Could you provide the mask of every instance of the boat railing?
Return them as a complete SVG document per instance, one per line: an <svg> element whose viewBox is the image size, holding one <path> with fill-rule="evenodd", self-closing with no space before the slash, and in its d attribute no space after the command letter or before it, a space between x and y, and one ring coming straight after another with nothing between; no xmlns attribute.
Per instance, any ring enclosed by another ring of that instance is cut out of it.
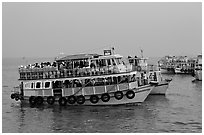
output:
<svg viewBox="0 0 204 135"><path fill-rule="evenodd" d="M134 71L139 71L137 72L144 71L159 71L160 69L161 68L156 65L148 65L146 66L133 66L132 69Z"/></svg>
<svg viewBox="0 0 204 135"><path fill-rule="evenodd" d="M98 75L103 75L110 74L119 73L119 70L116 68L100 67L102 68L81 68L67 69L65 68L61 69L53 68L35 69L19 69L20 77L19 81L20 80L29 80L46 79L56 79L60 78L75 77L91 76Z"/></svg>
<svg viewBox="0 0 204 135"><path fill-rule="evenodd" d="M19 68L19 73L33 72L44 72L53 71L57 71L57 68L55 67L45 67L43 68Z"/></svg>

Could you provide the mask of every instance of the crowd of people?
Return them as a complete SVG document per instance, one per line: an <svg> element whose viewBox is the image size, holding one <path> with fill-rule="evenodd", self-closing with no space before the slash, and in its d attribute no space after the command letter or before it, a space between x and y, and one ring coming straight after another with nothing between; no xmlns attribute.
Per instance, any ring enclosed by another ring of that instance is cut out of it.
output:
<svg viewBox="0 0 204 135"><path fill-rule="evenodd" d="M54 61L55 62L50 63L52 62L41 62L40 64L38 63L31 64L24 66L22 65L18 68L21 69L31 69L38 68L42 68L55 67L56 68L57 67L57 63Z"/></svg>

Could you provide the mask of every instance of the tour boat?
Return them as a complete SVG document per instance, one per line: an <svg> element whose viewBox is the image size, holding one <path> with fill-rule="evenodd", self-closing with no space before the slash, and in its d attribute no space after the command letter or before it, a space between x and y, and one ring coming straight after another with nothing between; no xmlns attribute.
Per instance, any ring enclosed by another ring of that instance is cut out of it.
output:
<svg viewBox="0 0 204 135"><path fill-rule="evenodd" d="M137 57L133 58L129 57L129 61L132 66L133 70L135 70L142 73L146 73L148 78L149 81L150 79L150 84L154 85L155 86L150 93L152 95L165 95L168 88L169 84L170 83L172 79L163 79L162 76L161 72L159 67L155 65L149 65L147 62L147 58L139 58Z"/></svg>
<svg viewBox="0 0 204 135"><path fill-rule="evenodd" d="M114 54L113 50L104 50L104 55L94 54L87 54L69 55L64 57L56 58L53 63L47 62L43 62L40 64L36 63L31 65L23 66L19 67L20 79L19 77L20 84L20 88L16 91L11 94L11 98L17 101L19 100L24 103L30 103L31 105L35 105L50 104L48 105L58 104L62 106L69 105L114 105L134 103L140 103L144 101L150 93L154 86L155 85L150 84L150 80L148 80L147 74L136 71L134 71L126 65L122 60L122 56L118 54Z"/></svg>

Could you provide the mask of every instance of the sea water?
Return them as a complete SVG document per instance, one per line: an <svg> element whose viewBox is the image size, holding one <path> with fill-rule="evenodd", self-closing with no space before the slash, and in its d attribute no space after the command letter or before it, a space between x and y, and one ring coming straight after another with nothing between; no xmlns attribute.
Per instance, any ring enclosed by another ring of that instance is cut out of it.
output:
<svg viewBox="0 0 204 135"><path fill-rule="evenodd" d="M172 78L172 80L165 96L149 95L143 103L135 105L102 106L71 106L61 107L57 105L53 106L48 106L44 105L39 107L31 107L28 105L22 105L20 102L10 99L10 95L13 88L18 85L17 79L19 78L18 71L18 66L24 64L30 64L36 62L41 62L53 59L47 58L40 59L22 58L3 58L2 65L2 133L19 133L23 132L38 133L95 133L136 133L162 133L166 132L175 133L202 133L202 81L192 82L193 78L191 75L163 75L163 78Z"/></svg>

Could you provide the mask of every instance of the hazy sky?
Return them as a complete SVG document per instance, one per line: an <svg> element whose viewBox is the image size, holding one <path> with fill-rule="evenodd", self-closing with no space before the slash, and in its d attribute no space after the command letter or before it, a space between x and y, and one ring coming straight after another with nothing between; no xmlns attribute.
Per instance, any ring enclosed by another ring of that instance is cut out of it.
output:
<svg viewBox="0 0 204 135"><path fill-rule="evenodd" d="M177 55L196 55L202 52L202 3L166 3L137 3L139 2L131 3L62 3L12 3L3 3L2 24L2 40L3 47L2 51L3 57L56 57L61 51L66 54L87 53L102 53L103 49L114 46L117 53L119 53L125 56L130 55L139 55L139 50L141 47L144 51L144 55L148 57L152 56Z"/></svg>

